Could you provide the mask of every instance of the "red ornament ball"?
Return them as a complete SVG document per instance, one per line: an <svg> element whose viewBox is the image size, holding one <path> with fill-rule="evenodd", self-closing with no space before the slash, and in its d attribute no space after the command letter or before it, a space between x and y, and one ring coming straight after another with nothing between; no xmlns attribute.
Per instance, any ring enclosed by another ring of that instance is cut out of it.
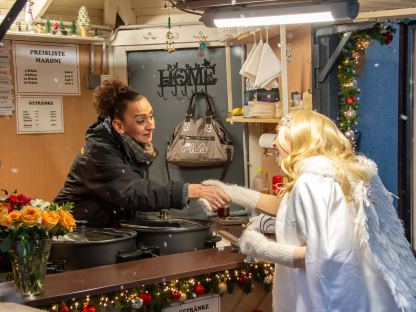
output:
<svg viewBox="0 0 416 312"><path fill-rule="evenodd" d="M238 280L240 285L245 285L249 282L250 278L248 275L248 274L243 273L239 275L239 279Z"/></svg>
<svg viewBox="0 0 416 312"><path fill-rule="evenodd" d="M68 306L67 306L65 304L61 305L61 306L58 310L58 312L69 312L69 310Z"/></svg>
<svg viewBox="0 0 416 312"><path fill-rule="evenodd" d="M171 294L171 298L176 301L180 299L182 294L181 291L179 291L175 289L176 290L173 290Z"/></svg>
<svg viewBox="0 0 416 312"><path fill-rule="evenodd" d="M96 312L96 308L92 305L90 305L84 304L82 308L82 312Z"/></svg>
<svg viewBox="0 0 416 312"><path fill-rule="evenodd" d="M152 295L150 293L146 292L139 294L139 297L143 300L143 304L146 305L150 305L152 301Z"/></svg>
<svg viewBox="0 0 416 312"><path fill-rule="evenodd" d="M253 310L253 312L262 312L262 310L255 308L257 309Z"/></svg>
<svg viewBox="0 0 416 312"><path fill-rule="evenodd" d="M205 292L205 287L203 285L199 284L195 286L194 291L197 295L203 295Z"/></svg>
<svg viewBox="0 0 416 312"><path fill-rule="evenodd" d="M355 97L353 96L348 96L347 98L346 96L345 103L345 104L350 105L354 105L357 101Z"/></svg>
<svg viewBox="0 0 416 312"><path fill-rule="evenodd" d="M88 312L96 312L96 308L94 306L90 305L89 304Z"/></svg>
<svg viewBox="0 0 416 312"><path fill-rule="evenodd" d="M393 40L393 34L390 32L388 31L383 34L384 38L386 44L390 44Z"/></svg>

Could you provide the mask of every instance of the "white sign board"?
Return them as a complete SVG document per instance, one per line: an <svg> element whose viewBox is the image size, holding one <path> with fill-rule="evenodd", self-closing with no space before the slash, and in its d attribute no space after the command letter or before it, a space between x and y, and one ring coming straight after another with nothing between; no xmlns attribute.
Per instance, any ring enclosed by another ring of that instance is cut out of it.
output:
<svg viewBox="0 0 416 312"><path fill-rule="evenodd" d="M42 133L60 133L64 131L63 118L63 99L59 96L44 96L40 97L32 96L16 96L17 130L17 134Z"/></svg>
<svg viewBox="0 0 416 312"><path fill-rule="evenodd" d="M12 115L12 111L15 109L14 100L13 84L10 72L10 66L11 62L10 53L10 41L2 41L0 44L0 116L8 116Z"/></svg>
<svg viewBox="0 0 416 312"><path fill-rule="evenodd" d="M23 94L46 94L69 95L80 95L79 69L79 51L77 45L56 45L43 43L42 45L30 43L13 42L14 67L16 87L16 93Z"/></svg>
<svg viewBox="0 0 416 312"><path fill-rule="evenodd" d="M211 296L200 297L196 299L189 300L182 304L172 306L168 308L162 310L162 312L195 312L199 311L208 312L220 312L220 295L213 295Z"/></svg>

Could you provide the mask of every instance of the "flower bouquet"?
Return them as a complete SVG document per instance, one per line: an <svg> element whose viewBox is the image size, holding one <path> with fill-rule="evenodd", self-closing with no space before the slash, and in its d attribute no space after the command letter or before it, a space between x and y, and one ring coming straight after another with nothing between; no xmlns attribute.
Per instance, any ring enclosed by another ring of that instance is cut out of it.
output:
<svg viewBox="0 0 416 312"><path fill-rule="evenodd" d="M54 236L63 235L72 231L75 226L75 221L72 215L71 211L73 207L72 203L61 204L52 203L38 199L33 200L22 194L16 196L16 193L9 195L7 191L3 190L7 197L0 200L0 250L3 252L9 252L12 264L14 276L17 288L23 295L28 296L42 293L42 285L46 271L46 263L48 259L51 245L51 238Z"/></svg>

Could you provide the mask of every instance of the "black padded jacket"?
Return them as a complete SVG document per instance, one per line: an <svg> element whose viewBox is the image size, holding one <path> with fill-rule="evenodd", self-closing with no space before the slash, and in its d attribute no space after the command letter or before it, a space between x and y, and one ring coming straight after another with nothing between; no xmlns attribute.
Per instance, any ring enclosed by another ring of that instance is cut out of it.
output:
<svg viewBox="0 0 416 312"><path fill-rule="evenodd" d="M183 182L169 182L165 184L161 184L148 179L150 162L140 163L124 149L120 136L114 130L110 133L103 124L103 120L99 119L96 123L90 126L86 133L86 143L74 161L67 177L63 188L54 200L59 203L71 201L75 204L74 213L75 220L87 220L89 226L104 227L113 227L118 225L119 220L134 218L137 211L157 211L163 209L174 208L179 209L183 208Z"/></svg>

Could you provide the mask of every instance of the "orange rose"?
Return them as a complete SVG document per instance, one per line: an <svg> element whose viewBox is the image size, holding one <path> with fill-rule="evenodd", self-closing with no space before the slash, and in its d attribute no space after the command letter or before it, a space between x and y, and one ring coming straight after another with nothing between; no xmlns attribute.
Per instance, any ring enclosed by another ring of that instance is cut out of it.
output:
<svg viewBox="0 0 416 312"><path fill-rule="evenodd" d="M46 230L50 230L58 224L60 218L60 214L56 211L44 211L42 214L42 225Z"/></svg>
<svg viewBox="0 0 416 312"><path fill-rule="evenodd" d="M72 231L75 226L75 220L70 212L65 210L60 210L59 212L60 216L59 223L65 230Z"/></svg>
<svg viewBox="0 0 416 312"><path fill-rule="evenodd" d="M42 215L42 211L38 208L30 206L26 206L21 212L21 218L24 224L28 226L28 227L32 227L39 223L39 221Z"/></svg>
<svg viewBox="0 0 416 312"><path fill-rule="evenodd" d="M14 224L20 222L21 220L21 212L17 210L13 210L3 219L1 224L9 228L12 228Z"/></svg>
<svg viewBox="0 0 416 312"><path fill-rule="evenodd" d="M7 217L8 213L8 208L4 206L0 206L0 225L2 224L4 219Z"/></svg>

